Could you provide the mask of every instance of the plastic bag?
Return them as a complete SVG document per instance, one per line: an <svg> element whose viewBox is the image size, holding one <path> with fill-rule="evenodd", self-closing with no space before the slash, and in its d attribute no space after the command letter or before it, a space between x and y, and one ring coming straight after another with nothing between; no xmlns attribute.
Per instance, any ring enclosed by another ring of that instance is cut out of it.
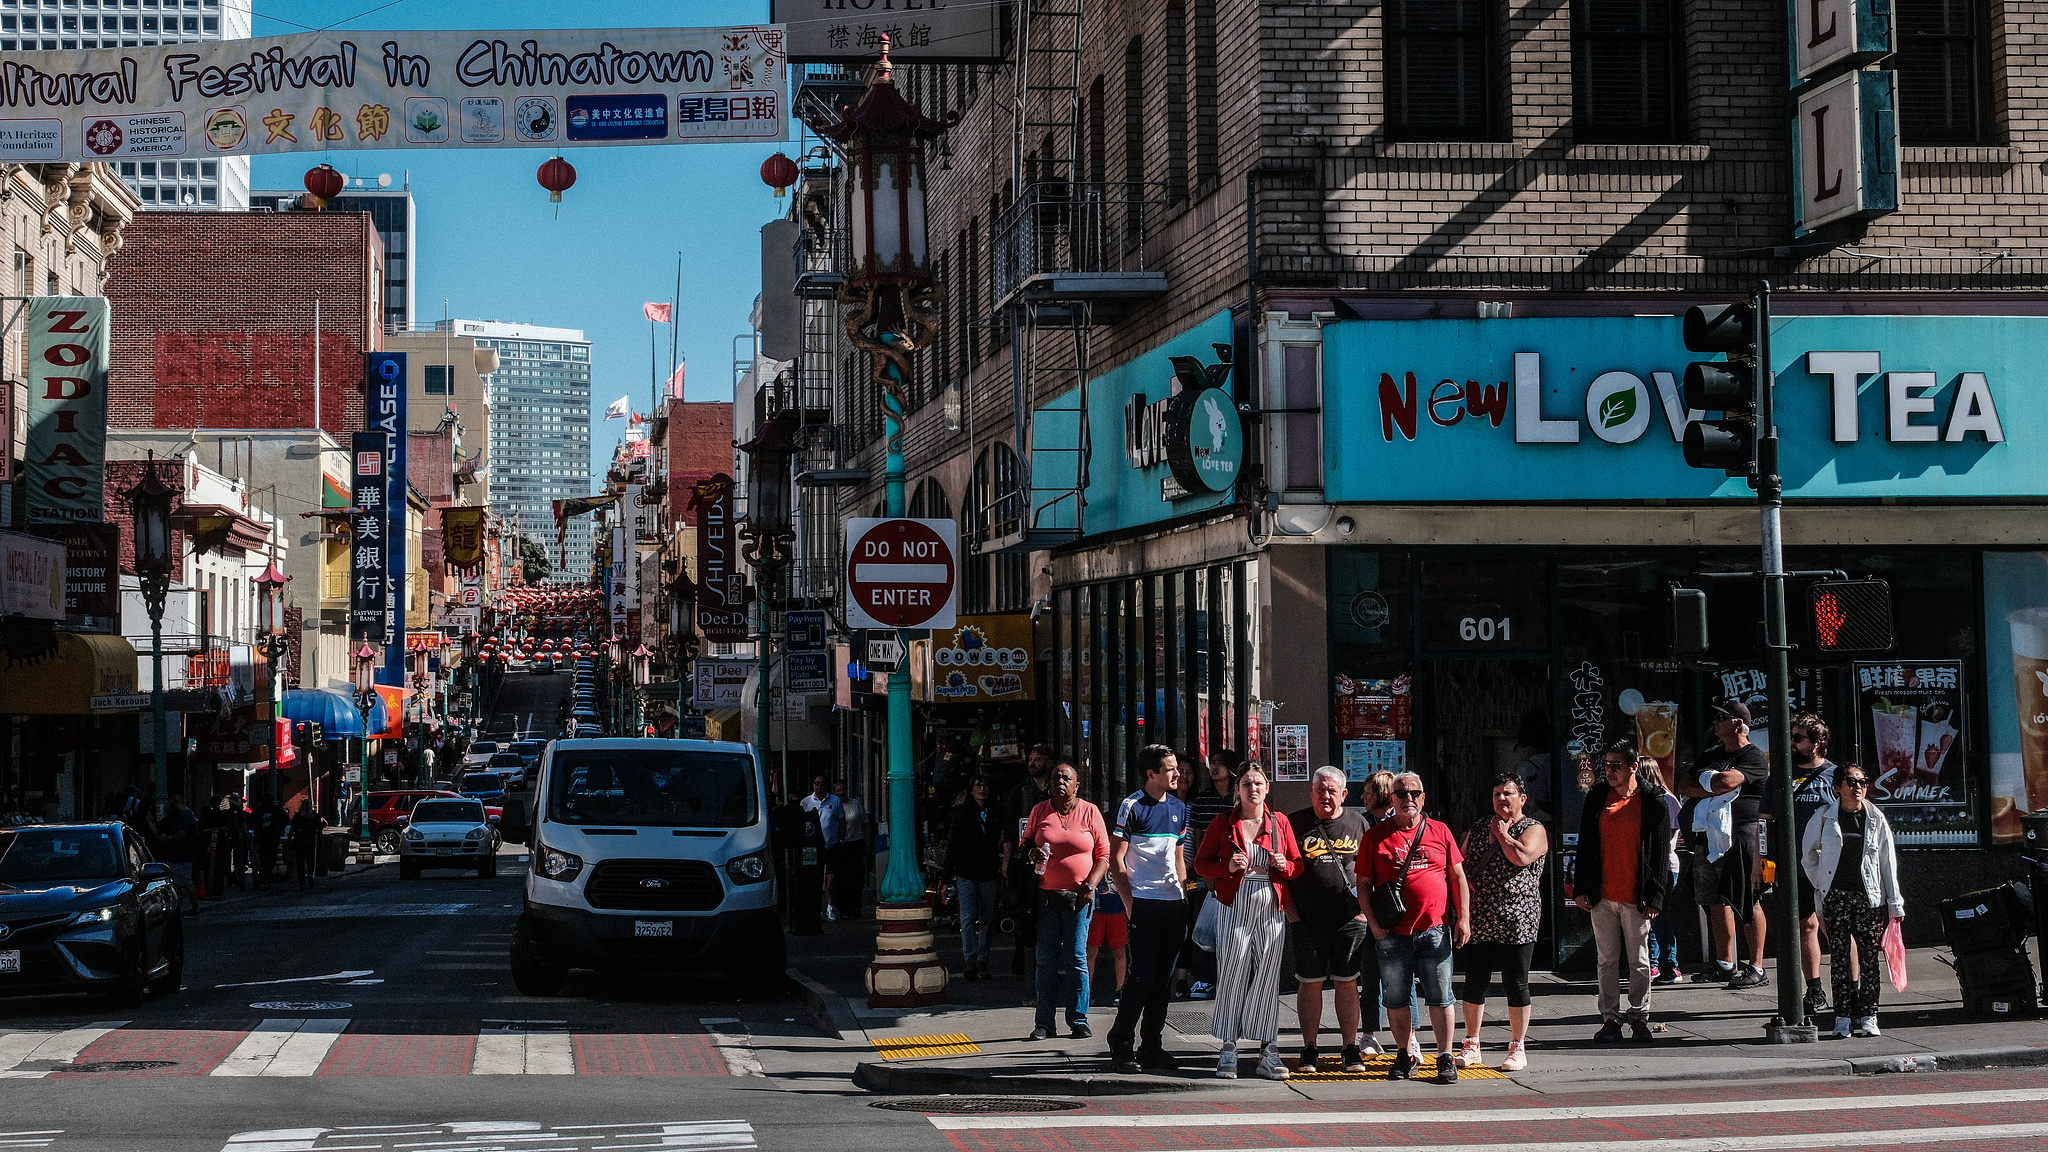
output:
<svg viewBox="0 0 2048 1152"><path fill-rule="evenodd" d="M1901 923L1900 919L1890 919L1882 935L1881 944L1891 982L1896 991L1903 993L1908 987L1905 950L1902 938Z"/></svg>
<svg viewBox="0 0 2048 1152"><path fill-rule="evenodd" d="M1223 911L1222 904L1212 892L1210 897L1205 901L1193 929L1193 940L1196 946L1204 951L1215 952Z"/></svg>

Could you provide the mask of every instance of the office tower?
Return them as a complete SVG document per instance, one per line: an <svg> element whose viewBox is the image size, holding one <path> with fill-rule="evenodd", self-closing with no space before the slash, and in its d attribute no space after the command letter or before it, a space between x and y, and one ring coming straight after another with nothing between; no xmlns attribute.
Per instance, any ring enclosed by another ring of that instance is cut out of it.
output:
<svg viewBox="0 0 2048 1152"><path fill-rule="evenodd" d="M563 550L555 546L552 500L591 495L591 346L582 331L517 323L458 319L436 322L436 327L451 326L455 335L473 338L477 347L497 349L499 365L486 384L491 406L488 456L490 507L526 533L540 539L549 547L551 566L563 570ZM568 522L565 577L588 578L591 552L591 529L588 515Z"/></svg>
<svg viewBox="0 0 2048 1152"><path fill-rule="evenodd" d="M250 4L235 0L0 0L0 52L47 50L98 49L248 39L252 29ZM175 159L145 160L126 159L112 162L123 179L138 195L145 208L246 209L250 202L250 159L245 156L220 158L193 156Z"/></svg>
<svg viewBox="0 0 2048 1152"><path fill-rule="evenodd" d="M385 255L382 323L387 333L409 331L416 321L415 290L418 283L415 204L409 190L409 180L395 188L379 187L378 180L391 178L387 175L351 178L342 193L328 201L325 212L369 212L373 226L383 241ZM259 209L270 208L291 212L306 193L302 190L264 190L251 193L251 203Z"/></svg>

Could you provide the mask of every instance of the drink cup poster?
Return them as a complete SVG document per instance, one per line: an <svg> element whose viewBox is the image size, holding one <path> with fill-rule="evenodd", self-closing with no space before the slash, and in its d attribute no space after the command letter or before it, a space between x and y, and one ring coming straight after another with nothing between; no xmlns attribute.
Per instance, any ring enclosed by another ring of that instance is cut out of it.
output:
<svg viewBox="0 0 2048 1152"><path fill-rule="evenodd" d="M1987 552L1984 556L1984 623L1990 775L1989 808L1993 842L2016 845L2022 842L2021 813L2048 808L2048 552Z"/></svg>
<svg viewBox="0 0 2048 1152"><path fill-rule="evenodd" d="M1870 797L1888 813L1901 844L1976 843L1976 821L1970 810L1970 783L1964 746L1963 662L1950 660L1898 660L1853 664L1858 761L1873 782Z"/></svg>

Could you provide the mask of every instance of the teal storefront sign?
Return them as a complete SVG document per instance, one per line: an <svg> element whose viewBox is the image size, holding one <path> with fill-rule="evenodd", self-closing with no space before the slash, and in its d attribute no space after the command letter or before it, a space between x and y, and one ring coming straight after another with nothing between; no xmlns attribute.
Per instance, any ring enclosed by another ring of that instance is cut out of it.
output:
<svg viewBox="0 0 2048 1152"><path fill-rule="evenodd" d="M1328 500L1348 502L1706 500L1753 498L1745 481L1684 466L1679 442L1688 419L1679 388L1686 364L1702 357L1684 348L1679 316L1340 322L1324 328L1324 414ZM1795 499L2038 497L2048 490L2048 317L1780 316L1771 335L1786 495Z"/></svg>
<svg viewBox="0 0 2048 1152"><path fill-rule="evenodd" d="M1076 489L1085 498L1079 526L1089 536L1212 509L1231 503L1242 467L1245 433L1229 388L1229 372L1215 347L1231 343L1231 313L1223 311L1152 349L1139 354L1089 381L1084 423L1077 390L1050 399L1034 416L1032 464L1034 524L1040 527L1070 527ZM1085 453L1086 472L1078 472Z"/></svg>

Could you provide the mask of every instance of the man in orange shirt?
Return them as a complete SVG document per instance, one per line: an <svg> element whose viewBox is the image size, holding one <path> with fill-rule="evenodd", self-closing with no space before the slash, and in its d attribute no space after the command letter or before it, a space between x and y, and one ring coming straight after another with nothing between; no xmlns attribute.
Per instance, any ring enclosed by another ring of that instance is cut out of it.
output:
<svg viewBox="0 0 2048 1152"><path fill-rule="evenodd" d="M1574 902L1591 913L1598 955L1599 1007L1603 1022L1594 1042L1611 1043L1622 1041L1624 1020L1635 1042L1651 1041L1648 1016L1652 987L1649 945L1650 924L1662 907L1669 882L1668 861L1672 832L1666 807L1657 799L1664 790L1655 759L1639 756L1632 741L1623 740L1609 747L1602 756L1607 780L1591 788L1583 805L1574 878ZM1620 994L1620 977L1625 964L1629 975L1628 1005L1624 1014Z"/></svg>

